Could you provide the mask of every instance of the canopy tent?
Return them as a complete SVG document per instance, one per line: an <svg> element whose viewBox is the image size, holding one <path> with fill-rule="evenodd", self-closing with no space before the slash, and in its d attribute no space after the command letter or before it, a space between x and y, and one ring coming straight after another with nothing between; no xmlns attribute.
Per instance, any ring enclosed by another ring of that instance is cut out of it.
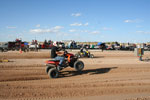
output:
<svg viewBox="0 0 150 100"><path fill-rule="evenodd" d="M99 47L102 43L103 42L98 42L97 44Z"/></svg>

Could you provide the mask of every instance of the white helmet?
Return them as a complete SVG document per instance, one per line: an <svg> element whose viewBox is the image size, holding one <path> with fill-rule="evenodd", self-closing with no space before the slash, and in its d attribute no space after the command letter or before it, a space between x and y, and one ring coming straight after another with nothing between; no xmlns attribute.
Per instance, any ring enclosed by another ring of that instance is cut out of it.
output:
<svg viewBox="0 0 150 100"><path fill-rule="evenodd" d="M55 40L53 43L54 46L57 46L57 42Z"/></svg>
<svg viewBox="0 0 150 100"><path fill-rule="evenodd" d="M59 47L62 48L62 45L60 43Z"/></svg>

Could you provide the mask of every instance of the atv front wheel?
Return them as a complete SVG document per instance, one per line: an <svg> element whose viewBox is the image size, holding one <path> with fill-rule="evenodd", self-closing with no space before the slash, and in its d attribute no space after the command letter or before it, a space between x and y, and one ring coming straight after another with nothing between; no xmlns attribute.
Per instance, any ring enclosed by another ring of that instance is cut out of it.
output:
<svg viewBox="0 0 150 100"><path fill-rule="evenodd" d="M94 55L92 54L90 54L90 58L94 58Z"/></svg>
<svg viewBox="0 0 150 100"><path fill-rule="evenodd" d="M75 55L77 58L81 58L81 55L80 54L76 54Z"/></svg>
<svg viewBox="0 0 150 100"><path fill-rule="evenodd" d="M59 74L58 70L55 68L51 68L48 72L49 77L52 78L58 78Z"/></svg>
<svg viewBox="0 0 150 100"><path fill-rule="evenodd" d="M77 61L74 63L74 67L76 71L82 71L82 70L84 67L84 63L81 61Z"/></svg>
<svg viewBox="0 0 150 100"><path fill-rule="evenodd" d="M75 57L78 57L78 54L75 54Z"/></svg>
<svg viewBox="0 0 150 100"><path fill-rule="evenodd" d="M81 55L78 55L78 58L81 58Z"/></svg>

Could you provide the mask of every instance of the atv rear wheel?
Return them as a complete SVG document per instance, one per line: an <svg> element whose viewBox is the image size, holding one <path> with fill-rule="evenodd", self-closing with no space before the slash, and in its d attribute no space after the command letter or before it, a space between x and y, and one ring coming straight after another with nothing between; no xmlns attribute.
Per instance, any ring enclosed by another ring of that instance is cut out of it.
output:
<svg viewBox="0 0 150 100"><path fill-rule="evenodd" d="M82 70L84 67L84 63L81 61L77 61L74 63L74 67L76 71L82 71Z"/></svg>
<svg viewBox="0 0 150 100"><path fill-rule="evenodd" d="M59 75L59 73L57 69L55 68L51 68L48 72L49 77L52 78L57 78Z"/></svg>
<svg viewBox="0 0 150 100"><path fill-rule="evenodd" d="M45 70L47 74L48 74L48 73L51 68L50 66L46 66L46 70Z"/></svg>

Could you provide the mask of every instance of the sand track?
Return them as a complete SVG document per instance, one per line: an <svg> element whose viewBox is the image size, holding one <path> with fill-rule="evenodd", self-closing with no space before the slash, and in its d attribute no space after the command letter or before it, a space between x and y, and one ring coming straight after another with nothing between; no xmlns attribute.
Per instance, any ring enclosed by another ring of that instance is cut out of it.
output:
<svg viewBox="0 0 150 100"><path fill-rule="evenodd" d="M149 100L150 98L150 62L146 61L140 62L137 57L134 56L133 52L111 51L97 52L92 52L97 57L92 59L85 58L81 59L85 64L85 69L80 73L76 72L73 68L67 68L61 71L59 78L55 79L49 79L48 75L45 72L45 68L44 61L48 60L49 51L41 52L36 53L32 52L28 54L28 53L19 54L18 52L12 52L0 53L0 58L8 58L11 62L6 62L0 63L0 99L17 99L28 100L26 99L33 100L49 100L50 98L56 100L71 100L69 99L75 100L79 99L84 100L89 100L93 98L97 100L100 98L104 100L110 100L114 97L114 100ZM145 57L150 57L150 52L146 52Z"/></svg>

